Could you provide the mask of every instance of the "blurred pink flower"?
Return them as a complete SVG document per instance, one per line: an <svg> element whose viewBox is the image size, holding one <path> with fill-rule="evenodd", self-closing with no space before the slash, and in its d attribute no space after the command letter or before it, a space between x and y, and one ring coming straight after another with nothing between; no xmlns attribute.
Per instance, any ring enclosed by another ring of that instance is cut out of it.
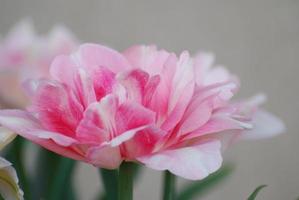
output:
<svg viewBox="0 0 299 200"><path fill-rule="evenodd" d="M134 46L121 53L104 46L93 44L81 45L78 51L69 56L63 55L56 58L50 68L51 78L28 81L26 85L27 91L32 98L32 104L26 111L18 110L0 110L0 124L12 130L26 138L64 156L90 163L98 167L113 169L118 167L122 161L136 161L156 170L169 170L176 175L195 180L202 179L219 168L222 162L221 149L240 137L267 137L275 135L283 131L284 125L278 118L264 111L257 109L258 105L264 101L264 97L260 95L247 101L231 103L231 99L238 88L238 80L222 67L211 68L213 61L213 56L206 54L200 54L193 58L185 51L179 57L164 50L157 50L155 46Z"/></svg>
<svg viewBox="0 0 299 200"><path fill-rule="evenodd" d="M38 35L35 31L32 23L30 20L26 19L15 25L9 32L7 36L0 41L0 90L1 100L10 101L16 104L24 105L25 98L20 87L21 82L29 78L34 78L49 77L48 73L51 62L57 55L68 54L77 47L77 40L69 30L62 26L56 26L46 35ZM10 84L10 88L6 86Z"/></svg>

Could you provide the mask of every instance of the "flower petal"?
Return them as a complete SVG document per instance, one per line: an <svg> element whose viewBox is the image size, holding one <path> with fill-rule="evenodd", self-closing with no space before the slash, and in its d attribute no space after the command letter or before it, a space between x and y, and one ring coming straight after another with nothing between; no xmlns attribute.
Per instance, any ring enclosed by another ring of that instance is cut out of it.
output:
<svg viewBox="0 0 299 200"><path fill-rule="evenodd" d="M80 66L83 66L93 72L93 68L94 69L98 67L104 67L108 68L114 72L114 73L128 69L132 68L131 67L126 58L121 54L114 50L104 46L95 44L85 44L80 46L79 50L76 55L76 58L79 60Z"/></svg>
<svg viewBox="0 0 299 200"><path fill-rule="evenodd" d="M285 128L285 126L283 122L279 118L272 114L264 110L258 110L253 116L252 122L253 126L252 130L247 130L242 133L241 138L246 139L260 139L272 137L284 132Z"/></svg>
<svg viewBox="0 0 299 200"><path fill-rule="evenodd" d="M132 71L128 71L118 74L117 79L124 87L126 90L127 94L127 98L130 100L138 102L142 102L143 101L143 97L145 93L145 88L149 78L149 75L145 72L141 70L130 70Z"/></svg>
<svg viewBox="0 0 299 200"><path fill-rule="evenodd" d="M160 74L167 59L169 55L169 53L163 50L157 50L156 46L152 45L148 46L141 45L139 46L134 46L129 48L123 52L123 54L128 60L134 68L140 68L142 69L151 75L153 75Z"/></svg>
<svg viewBox="0 0 299 200"><path fill-rule="evenodd" d="M125 142L124 143L125 155L127 159L131 159L133 160L137 157L150 154L153 153L154 150L158 144L162 137L166 135L166 132L154 126L148 126L144 128L143 128L135 133L134 136Z"/></svg>
<svg viewBox="0 0 299 200"><path fill-rule="evenodd" d="M82 117L83 108L74 95L70 89L59 83L52 81L42 81L39 85L36 93L33 100L33 105L30 107L31 111L38 113L38 118L44 127L54 132L59 132L66 135L73 137L75 134L75 130L77 125Z"/></svg>
<svg viewBox="0 0 299 200"><path fill-rule="evenodd" d="M169 95L168 109L167 111L168 115L167 119L162 123L162 129L166 130L170 130L176 126L179 121L182 117L192 97L194 92L195 83L194 78L194 71L193 64L192 60L187 52L183 52L181 55L176 67L177 67L176 71L174 75L171 90L170 97Z"/></svg>
<svg viewBox="0 0 299 200"><path fill-rule="evenodd" d="M94 147L89 148L86 154L86 156L88 160L88 162L98 167L110 169L114 169L118 168L122 161L122 160L119 148L118 146L114 147L110 145L106 144L105 145Z"/></svg>
<svg viewBox="0 0 299 200"><path fill-rule="evenodd" d="M19 186L19 182L15 169L13 168L11 163L4 159L5 158L0 157L0 192L2 197L7 200L22 200L24 199L22 190Z"/></svg>
<svg viewBox="0 0 299 200"><path fill-rule="evenodd" d="M0 110L0 124L5 127L26 138L50 150L65 156L78 160L83 160L84 158L73 150L74 149L68 148L77 142L75 139L71 138L56 132L51 132L43 129L36 118L35 118L29 113L24 111L18 110Z"/></svg>
<svg viewBox="0 0 299 200"><path fill-rule="evenodd" d="M154 154L149 156L144 156L137 159L148 167L158 170L168 170L174 174L183 177L187 179L196 180L200 180L206 177L211 173L215 172L216 170L220 168L222 162L221 151L221 146L219 141L212 141L194 146L186 147L178 149L168 150Z"/></svg>
<svg viewBox="0 0 299 200"><path fill-rule="evenodd" d="M64 55L60 55L56 57L52 63L50 69L50 73L51 75L54 79L66 84L71 85L76 73L77 69L79 68L78 64L74 61L68 56Z"/></svg>
<svg viewBox="0 0 299 200"><path fill-rule="evenodd" d="M131 129L137 128L142 126L149 125L155 122L155 113L152 111L137 103L127 101L120 105L117 112L116 116L117 126L118 133L121 133Z"/></svg>
<svg viewBox="0 0 299 200"><path fill-rule="evenodd" d="M8 144L16 137L16 134L12 131L3 127L0 127L0 151Z"/></svg>

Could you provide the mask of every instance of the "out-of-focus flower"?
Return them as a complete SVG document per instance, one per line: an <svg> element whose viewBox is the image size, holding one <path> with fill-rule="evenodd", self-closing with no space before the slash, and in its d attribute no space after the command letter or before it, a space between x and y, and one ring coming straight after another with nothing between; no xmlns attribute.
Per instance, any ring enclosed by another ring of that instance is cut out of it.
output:
<svg viewBox="0 0 299 200"><path fill-rule="evenodd" d="M16 133L15 135L12 131L2 127L0 127L0 151L8 144L16 137Z"/></svg>
<svg viewBox="0 0 299 200"><path fill-rule="evenodd" d="M6 200L23 200L23 192L19 186L18 184L18 180L17 175L15 170L10 162L1 157L0 158L0 193L2 197ZM0 150L1 150L9 143L15 138L15 134L14 134L9 130L4 129L6 128L0 127Z"/></svg>
<svg viewBox="0 0 299 200"><path fill-rule="evenodd" d="M86 44L81 46L77 52L68 56L63 55L56 58L50 68L51 78L27 81L27 91L32 98L32 104L26 111L18 110L0 110L0 124L12 130L26 138L64 156L90 163L96 166L111 169L116 168L124 161L136 161L156 170L169 170L173 173L184 178L198 180L219 169L222 163L221 146L225 146L235 140L243 136L250 137L264 137L264 132L254 132L266 130L267 137L280 133L284 128L283 123L277 118L270 114L258 109L258 105L265 99L261 96L241 102L231 102L232 97L238 88L238 80L222 67L211 68L214 58L208 54L200 54L193 58L185 51L179 57L164 50L157 50L155 46L134 46L121 53L106 47L94 44ZM275 125L272 129L263 128Z"/></svg>
<svg viewBox="0 0 299 200"><path fill-rule="evenodd" d="M70 31L63 26L56 26L46 35L38 35L35 31L33 25L30 20L23 20L12 28L8 35L0 41L0 95L2 104L8 104L1 107L9 106L9 104L15 104L23 106L26 104L26 99L22 91L20 83L28 78L37 78L48 77L49 66L55 56L63 54L69 54L77 45L77 40Z"/></svg>
<svg viewBox="0 0 299 200"><path fill-rule="evenodd" d="M0 193L5 200L23 200L23 192L20 188L18 184L18 180L17 175L15 170L12 166L10 162L9 162L3 158L0 157Z"/></svg>

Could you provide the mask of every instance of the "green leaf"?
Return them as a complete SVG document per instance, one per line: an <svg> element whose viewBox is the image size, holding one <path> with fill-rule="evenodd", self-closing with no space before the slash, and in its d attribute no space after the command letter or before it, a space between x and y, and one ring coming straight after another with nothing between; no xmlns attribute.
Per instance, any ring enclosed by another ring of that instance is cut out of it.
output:
<svg viewBox="0 0 299 200"><path fill-rule="evenodd" d="M212 189L226 178L232 173L233 169L232 165L225 165L217 171L206 178L200 181L194 182L185 186L182 190L178 193L177 200L191 200L196 198L196 199L203 195L207 192Z"/></svg>
<svg viewBox="0 0 299 200"><path fill-rule="evenodd" d="M253 192L248 198L247 200L255 200L257 195L261 190L262 189L268 185L260 185L260 186L256 188Z"/></svg>

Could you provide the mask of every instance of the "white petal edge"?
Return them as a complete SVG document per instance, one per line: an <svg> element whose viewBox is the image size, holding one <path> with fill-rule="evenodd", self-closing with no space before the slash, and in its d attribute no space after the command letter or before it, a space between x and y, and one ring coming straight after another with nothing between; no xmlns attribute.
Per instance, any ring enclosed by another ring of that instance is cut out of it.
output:
<svg viewBox="0 0 299 200"><path fill-rule="evenodd" d="M157 170L168 170L174 174L181 177L192 180L200 180L206 177L220 168L222 163L221 148L220 141L215 140L193 146L170 150L166 150L155 154L150 156L139 157L138 160L143 163L148 167Z"/></svg>
<svg viewBox="0 0 299 200"><path fill-rule="evenodd" d="M0 157L0 192L4 199L7 200L23 200L23 192L19 186L18 183L19 182L17 176L15 169L12 166L12 164L3 158Z"/></svg>
<svg viewBox="0 0 299 200"><path fill-rule="evenodd" d="M282 120L277 117L274 115L264 110L258 110L254 115L252 120L253 128L249 130L244 131L241 137L243 139L260 139L273 137L280 134L284 132L286 128Z"/></svg>

